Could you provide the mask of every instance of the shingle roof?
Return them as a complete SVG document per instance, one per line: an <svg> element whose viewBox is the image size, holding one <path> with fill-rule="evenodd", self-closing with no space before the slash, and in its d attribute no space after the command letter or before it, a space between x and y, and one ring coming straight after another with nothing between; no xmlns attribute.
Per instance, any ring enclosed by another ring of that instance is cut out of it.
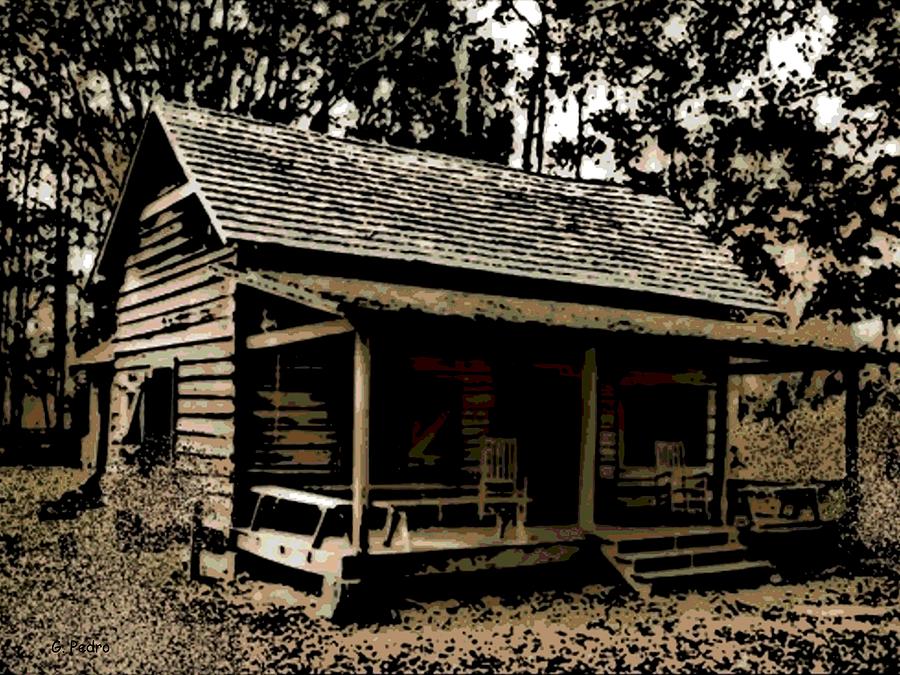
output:
<svg viewBox="0 0 900 675"><path fill-rule="evenodd" d="M665 197L643 194L624 186L543 176L458 157L342 139L195 108L164 103L156 111L190 177L195 180L225 238L479 270L508 275L654 293L749 309L778 311L773 299L743 273L727 250L714 244L684 211Z"/></svg>

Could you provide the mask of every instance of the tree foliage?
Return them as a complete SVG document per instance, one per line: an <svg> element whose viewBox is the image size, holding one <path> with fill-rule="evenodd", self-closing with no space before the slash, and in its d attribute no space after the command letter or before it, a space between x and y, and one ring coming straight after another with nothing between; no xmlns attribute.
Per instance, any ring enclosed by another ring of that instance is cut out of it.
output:
<svg viewBox="0 0 900 675"><path fill-rule="evenodd" d="M669 195L705 218L712 235L729 245L748 270L783 297L797 321L817 315L843 321L872 320L889 339L900 322L898 191L898 10L887 0L666 0L589 0L577 3L524 0L440 0L421 4L407 0L194 0L0 0L0 114L0 233L2 266L0 400L18 402L26 391L62 393L68 331L88 320L92 309L74 282L85 273L112 213L126 165L153 100L160 97L322 131L441 151L548 172L623 182ZM4 419L21 417L15 408Z"/></svg>

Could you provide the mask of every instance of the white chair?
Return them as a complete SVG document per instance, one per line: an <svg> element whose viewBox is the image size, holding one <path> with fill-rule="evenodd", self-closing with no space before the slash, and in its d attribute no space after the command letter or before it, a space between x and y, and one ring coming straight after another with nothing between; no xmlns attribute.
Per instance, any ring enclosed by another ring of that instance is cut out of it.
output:
<svg viewBox="0 0 900 675"><path fill-rule="evenodd" d="M521 540L525 539L524 527L527 514L527 477L523 482L523 488L518 487L518 455L516 438L483 437L481 443L480 474L478 493L478 513L480 519L486 515L488 504L509 504L514 506L517 536ZM502 537L505 529L505 522L498 512L500 536Z"/></svg>
<svg viewBox="0 0 900 675"><path fill-rule="evenodd" d="M674 513L703 514L708 521L710 517L710 503L712 495L709 489L709 475L701 471L691 471L685 464L685 447L683 441L656 441L655 446L656 460L659 473L658 478L664 480L668 479L668 488L669 508Z"/></svg>

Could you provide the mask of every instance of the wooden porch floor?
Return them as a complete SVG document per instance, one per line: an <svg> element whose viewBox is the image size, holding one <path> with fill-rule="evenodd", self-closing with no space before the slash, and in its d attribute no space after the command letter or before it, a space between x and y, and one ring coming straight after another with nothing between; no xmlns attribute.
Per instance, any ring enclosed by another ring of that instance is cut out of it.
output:
<svg viewBox="0 0 900 675"><path fill-rule="evenodd" d="M525 546L580 541L586 537L582 528L572 525L565 526L526 526L526 538L520 541L510 534L502 538L498 537L496 527L475 527L421 528L409 532L408 543L396 539L389 548L384 546L385 532L377 530L370 532L369 553L375 555L396 554L410 552L416 552L471 549L491 547L510 548Z"/></svg>
<svg viewBox="0 0 900 675"><path fill-rule="evenodd" d="M614 543L622 540L670 537L723 533L732 533L734 528L722 525L701 525L632 526L616 525L597 525L585 533L596 537L607 543Z"/></svg>

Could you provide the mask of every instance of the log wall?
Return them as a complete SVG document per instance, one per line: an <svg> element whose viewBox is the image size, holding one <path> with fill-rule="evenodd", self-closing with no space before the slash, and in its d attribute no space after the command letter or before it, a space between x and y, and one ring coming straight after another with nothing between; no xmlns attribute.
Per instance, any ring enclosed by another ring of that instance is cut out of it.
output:
<svg viewBox="0 0 900 675"><path fill-rule="evenodd" d="M235 402L234 364L235 342L235 282L211 271L211 263L235 261L235 250L223 247L211 236L208 220L196 203L190 199L175 204L139 225L125 260L125 270L116 305L116 331L113 338L117 355L111 401L110 464L121 463L123 451L133 450L124 442L138 406L141 386L156 368L174 369L173 450L168 459L171 469L193 492L204 496L209 518L223 528L230 522L230 500L232 492Z"/></svg>
<svg viewBox="0 0 900 675"><path fill-rule="evenodd" d="M328 474L337 476L341 469L343 452L347 450L347 434L351 404L350 393L350 352L347 340L331 337L286 346L282 348L259 350L253 354L248 383L251 394L251 423L248 441L253 451L250 471L260 473Z"/></svg>

